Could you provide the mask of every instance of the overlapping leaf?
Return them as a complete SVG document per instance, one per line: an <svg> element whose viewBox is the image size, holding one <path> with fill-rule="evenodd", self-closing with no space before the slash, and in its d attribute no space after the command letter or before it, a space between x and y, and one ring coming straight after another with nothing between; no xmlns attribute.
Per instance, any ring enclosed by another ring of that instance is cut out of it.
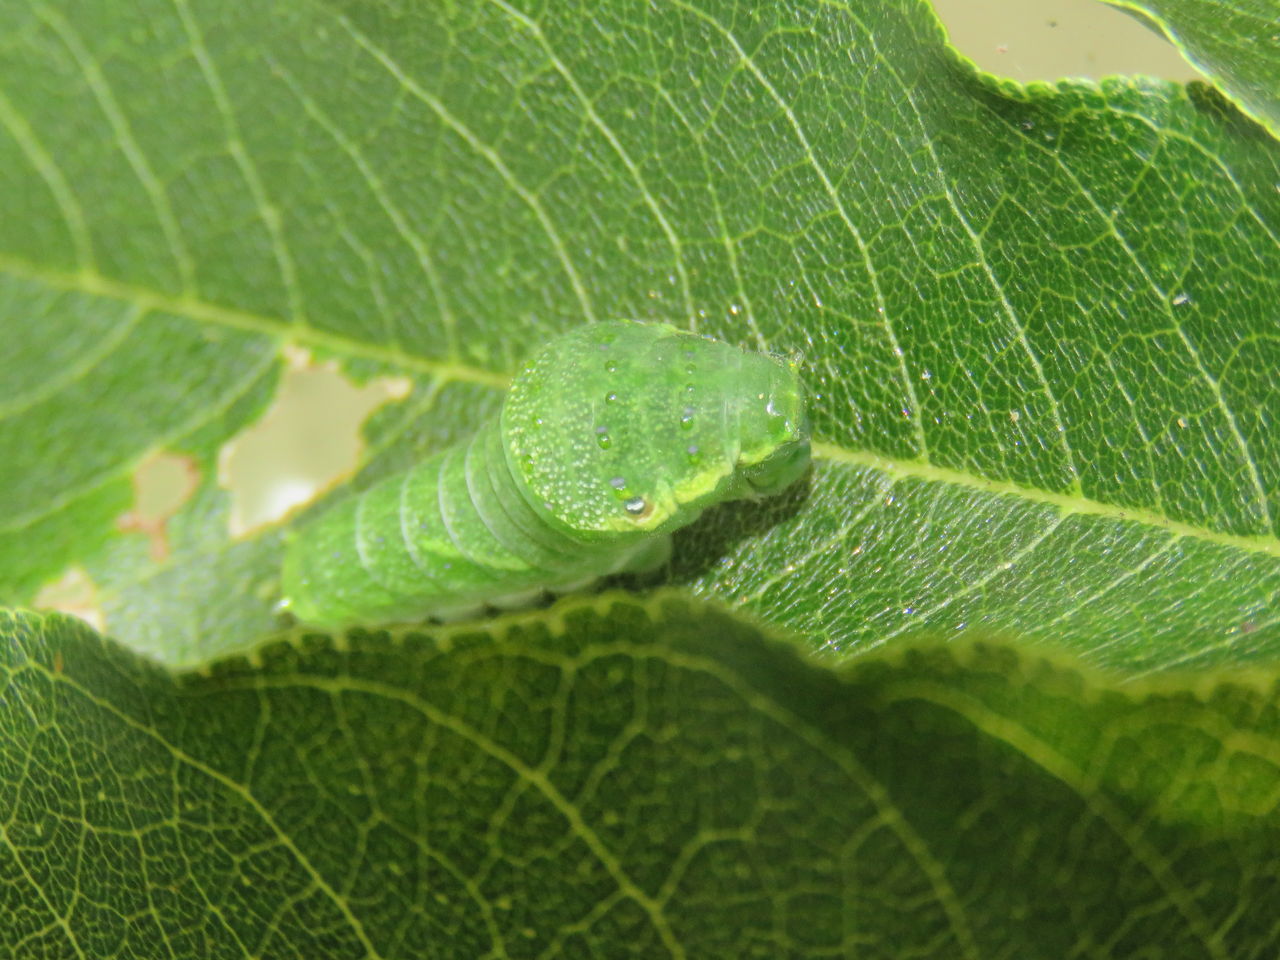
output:
<svg viewBox="0 0 1280 960"><path fill-rule="evenodd" d="M1273 0L1117 0L1102 0L1113 5L1128 10L1166 35L1192 64L1223 90L1243 111L1267 127L1273 135L1280 135L1280 4Z"/></svg>
<svg viewBox="0 0 1280 960"><path fill-rule="evenodd" d="M1280 744L1274 692L1226 683L1191 692L1121 692L999 647L872 658L843 680L729 617L667 598L645 605L605 596L481 631L358 633L341 645L307 636L179 680L62 618L0 617L0 807L8 811L0 838L0 950L17 957L77 955L121 959L167 957L551 957L1068 956L1085 944L1084 955L1230 958L1273 955Z"/></svg>

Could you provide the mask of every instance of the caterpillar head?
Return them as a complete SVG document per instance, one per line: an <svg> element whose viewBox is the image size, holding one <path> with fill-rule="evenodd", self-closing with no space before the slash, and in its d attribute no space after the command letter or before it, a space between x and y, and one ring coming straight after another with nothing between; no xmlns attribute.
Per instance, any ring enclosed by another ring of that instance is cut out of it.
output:
<svg viewBox="0 0 1280 960"><path fill-rule="evenodd" d="M758 388L753 395L749 389L740 397L738 427L742 447L738 462L738 474L742 482L741 495L762 497L779 493L797 480L807 469L810 457L810 431L806 396L799 378L798 365L793 361L771 356L746 355L751 368L744 370L743 384L758 381Z"/></svg>
<svg viewBox="0 0 1280 960"><path fill-rule="evenodd" d="M809 425L804 392L795 363L682 332L666 324L612 321L587 326L558 338L528 362L514 382L502 412L501 427L509 464L533 506L559 528L586 541L670 531L690 522L708 506L724 500L775 493L794 482L809 464Z"/></svg>

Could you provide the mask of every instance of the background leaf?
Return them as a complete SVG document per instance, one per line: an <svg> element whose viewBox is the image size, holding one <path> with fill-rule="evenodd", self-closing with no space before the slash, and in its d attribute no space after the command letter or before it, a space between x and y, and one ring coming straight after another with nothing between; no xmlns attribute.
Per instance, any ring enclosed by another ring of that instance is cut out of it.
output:
<svg viewBox="0 0 1280 960"><path fill-rule="evenodd" d="M1280 134L1280 5L1274 0L1235 0L1225 3L1202 0L1102 0L1130 12L1162 33L1182 52L1186 59L1219 87L1247 114L1268 128L1273 135Z"/></svg>
<svg viewBox="0 0 1280 960"><path fill-rule="evenodd" d="M1260 957L1275 953L1276 862L1258 862L1258 851L1276 850L1280 739L1273 689L1224 684L1122 693L1040 660L990 646L868 659L843 680L727 616L671 597L644 604L609 596L561 603L554 618L522 617L476 629L396 634L358 632L341 644L303 635L200 675L170 676L65 618L0 617L0 806L9 811L0 845L0 895L11 921L0 929L0 947L20 956L539 957L1065 956L1085 942L1105 956Z"/></svg>
<svg viewBox="0 0 1280 960"><path fill-rule="evenodd" d="M412 376L417 390L374 426L367 481L479 422L523 354L563 328L612 315L672 319L755 348L803 352L814 395L819 462L807 498L776 515L724 510L710 536L685 538L673 580L755 611L840 657L899 636L983 628L1044 640L1138 672L1275 655L1280 464L1275 436L1280 207L1277 143L1212 94L1148 80L1020 88L977 75L951 56L927 7L907 2L876 7L606 4L584 20L573 8L324 5L281 0L234 11L194 3L146 4L107 19L50 5L11 9L0 75L8 76L0 151L6 194L25 198L25 216L0 225L0 272L12 312L66 302L95 315L91 326L63 306L61 337L18 325L23 362L8 369L21 410L3 421L20 451L3 489L9 529L0 568L17 599L60 562L85 559L100 586L112 633L178 663L252 645L269 629L278 538L228 542L208 454L261 407L274 344L292 340L364 377L383 372ZM162 567L109 530L127 472L155 446L195 451L205 480ZM170 439L222 409L197 442ZM238 614L225 615L227 575L238 585ZM491 399L452 406L475 385ZM32 382L46 400L23 408Z"/></svg>

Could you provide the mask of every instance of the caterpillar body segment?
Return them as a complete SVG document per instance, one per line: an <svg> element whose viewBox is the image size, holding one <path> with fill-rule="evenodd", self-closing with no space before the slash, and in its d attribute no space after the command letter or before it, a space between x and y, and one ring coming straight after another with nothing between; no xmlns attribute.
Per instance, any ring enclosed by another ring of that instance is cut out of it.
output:
<svg viewBox="0 0 1280 960"><path fill-rule="evenodd" d="M342 502L302 526L286 549L282 575L285 605L300 621L325 627L405 621L491 604L534 591L576 586L605 574L650 568L666 560L671 532L690 523L709 506L730 499L774 493L791 484L808 466L809 430L804 393L795 364L653 323L613 321L578 328L553 340L524 366L497 416L472 436Z"/></svg>

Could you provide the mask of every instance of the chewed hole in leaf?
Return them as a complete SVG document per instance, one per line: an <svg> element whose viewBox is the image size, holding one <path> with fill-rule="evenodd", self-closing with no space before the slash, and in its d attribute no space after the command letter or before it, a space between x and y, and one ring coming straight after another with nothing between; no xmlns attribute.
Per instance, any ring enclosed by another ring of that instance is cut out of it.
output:
<svg viewBox="0 0 1280 960"><path fill-rule="evenodd" d="M195 491L199 483L200 471L196 461L190 457L167 453L160 453L148 457L133 474L134 500L131 509L117 518L116 526L121 532L142 534L149 540L151 558L158 562L167 558L170 553L166 527L168 519L176 513Z"/></svg>
<svg viewBox="0 0 1280 960"><path fill-rule="evenodd" d="M86 622L99 632L106 632L106 618L99 603L97 586L84 568L77 566L71 568L59 579L45 585L34 597L32 605L39 610L53 610L75 616Z"/></svg>
<svg viewBox="0 0 1280 960"><path fill-rule="evenodd" d="M1192 80L1196 74L1167 41L1128 12L1099 4L1054 1L1028 4L1019 0L992 0L978 5L965 0L935 0L933 5L953 44L983 70L1024 82L1051 81L1064 76L1104 77L1109 75L1141 73L1176 80Z"/></svg>
<svg viewBox="0 0 1280 960"><path fill-rule="evenodd" d="M376 378L358 385L338 370L336 364L314 365L305 354L292 355L274 402L262 418L223 447L219 460L219 483L231 493L230 530L232 537L241 537L286 515L291 509L310 500L319 491L349 477L356 470L361 450L361 425L373 410L408 393L410 383L402 378Z"/></svg>

